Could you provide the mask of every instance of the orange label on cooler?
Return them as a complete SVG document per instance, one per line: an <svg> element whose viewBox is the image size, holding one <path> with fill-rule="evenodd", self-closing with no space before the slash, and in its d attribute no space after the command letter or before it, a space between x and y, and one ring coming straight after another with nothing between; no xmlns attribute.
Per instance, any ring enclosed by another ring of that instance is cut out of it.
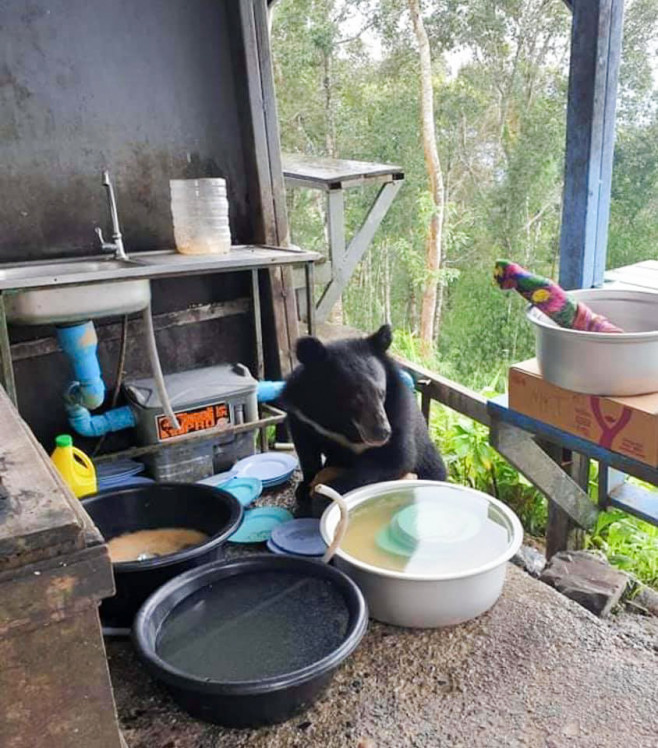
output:
<svg viewBox="0 0 658 748"><path fill-rule="evenodd" d="M191 410L175 413L181 428L175 430L166 415L156 416L156 424L158 440L163 441L175 437L222 426L227 426L231 424L230 411L226 402L212 404Z"/></svg>

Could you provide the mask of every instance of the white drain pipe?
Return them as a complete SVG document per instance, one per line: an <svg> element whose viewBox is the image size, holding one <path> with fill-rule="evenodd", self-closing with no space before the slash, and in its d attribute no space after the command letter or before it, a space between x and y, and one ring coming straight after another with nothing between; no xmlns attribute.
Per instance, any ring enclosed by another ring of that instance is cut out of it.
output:
<svg viewBox="0 0 658 748"><path fill-rule="evenodd" d="M180 425L173 410L166 390L164 378L160 363L156 342L150 303L142 312L142 317L144 324L146 341L151 368L156 387L161 404L166 415L174 429L178 430Z"/></svg>

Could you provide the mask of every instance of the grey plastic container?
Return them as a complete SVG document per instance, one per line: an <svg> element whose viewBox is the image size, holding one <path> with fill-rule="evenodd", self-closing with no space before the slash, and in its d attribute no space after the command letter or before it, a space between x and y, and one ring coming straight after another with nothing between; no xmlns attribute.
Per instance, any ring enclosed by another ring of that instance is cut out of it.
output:
<svg viewBox="0 0 658 748"><path fill-rule="evenodd" d="M173 436L199 432L224 424L228 427L257 420L257 382L242 364L213 366L165 376L166 390L182 428L178 433L172 430L164 413L153 379L149 378L127 382L123 388L135 414L137 439L141 445L165 443ZM254 432L247 432L239 435L222 435L188 444L172 446L143 459L153 477L162 482L195 482L230 467L235 461L254 452Z"/></svg>

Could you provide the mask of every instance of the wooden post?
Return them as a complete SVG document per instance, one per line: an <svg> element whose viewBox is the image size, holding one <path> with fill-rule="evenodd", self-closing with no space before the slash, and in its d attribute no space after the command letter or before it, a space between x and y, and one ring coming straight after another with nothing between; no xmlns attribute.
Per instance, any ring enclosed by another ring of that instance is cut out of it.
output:
<svg viewBox="0 0 658 748"><path fill-rule="evenodd" d="M574 550L581 549L584 544L584 532L556 502L548 501L548 519L546 535L546 557L550 558L556 553L563 550ZM543 448L571 477L584 491L588 491L590 460L586 457L576 453L571 453L571 457L565 461L564 450L554 445L544 443Z"/></svg>
<svg viewBox="0 0 658 748"><path fill-rule="evenodd" d="M589 0L573 3L565 165L565 177L560 244L560 284L567 289L585 288L602 285L606 258L614 137L617 85L620 60L623 18L623 0Z"/></svg>
<svg viewBox="0 0 658 748"><path fill-rule="evenodd" d="M265 0L239 0L229 4L229 13L237 13L241 30L240 59L236 61L236 77L244 76L247 99L244 105L251 124L253 143L251 183L254 187L253 196L257 209L254 216L255 242L271 245L288 246L289 237L276 105L269 40L268 6ZM298 336L297 311L292 271L291 267L279 267L262 274L261 285L267 283L274 316L280 371L270 373L273 376L287 375L294 363L294 345Z"/></svg>

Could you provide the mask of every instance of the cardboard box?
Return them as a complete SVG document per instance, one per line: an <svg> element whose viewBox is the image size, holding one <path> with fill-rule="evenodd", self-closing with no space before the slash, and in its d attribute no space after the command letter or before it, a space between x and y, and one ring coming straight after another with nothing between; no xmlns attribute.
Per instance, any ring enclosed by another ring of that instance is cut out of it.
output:
<svg viewBox="0 0 658 748"><path fill-rule="evenodd" d="M565 390L547 382L540 376L537 361L533 359L511 367L509 373L509 408L522 414L654 467L658 467L658 393L624 398L592 396Z"/></svg>

